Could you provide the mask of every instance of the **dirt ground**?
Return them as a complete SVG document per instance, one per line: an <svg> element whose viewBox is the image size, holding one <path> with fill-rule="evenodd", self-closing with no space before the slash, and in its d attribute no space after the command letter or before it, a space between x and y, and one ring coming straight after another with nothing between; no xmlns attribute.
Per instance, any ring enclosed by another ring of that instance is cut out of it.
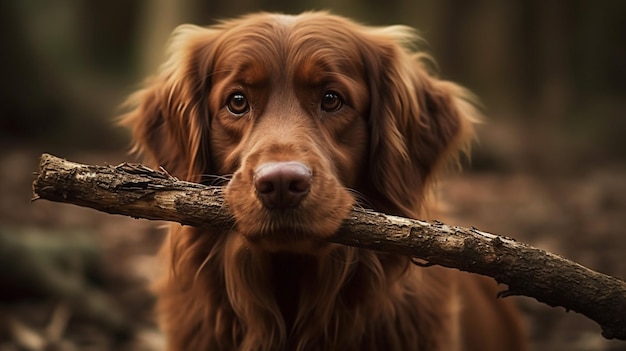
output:
<svg viewBox="0 0 626 351"><path fill-rule="evenodd" d="M158 223L105 214L76 206L39 201L31 203L31 184L41 150L5 149L0 154L0 277L9 284L0 288L0 351L35 350L129 350L146 351L159 350L164 342L155 325L152 310L154 300L149 291L149 283L158 272L158 262L154 256L164 235ZM519 173L466 173L447 178L441 182L441 195L447 214L446 223L476 227L482 230L505 235L564 256L598 271L626 279L626 232L626 168L616 166L593 169L565 177L539 178ZM527 318L533 350L549 351L626 350L626 342L604 340L596 324L583 316L541 304L530 298L515 298ZM59 155L77 162L100 164L116 164L129 159L121 153L76 153ZM59 275L66 285L44 284L51 275Z"/></svg>

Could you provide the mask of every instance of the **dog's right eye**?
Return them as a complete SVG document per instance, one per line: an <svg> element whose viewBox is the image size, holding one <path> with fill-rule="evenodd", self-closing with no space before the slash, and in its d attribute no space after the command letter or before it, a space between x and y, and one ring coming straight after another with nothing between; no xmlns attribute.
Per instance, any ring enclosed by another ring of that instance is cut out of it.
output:
<svg viewBox="0 0 626 351"><path fill-rule="evenodd" d="M336 92L332 91L326 91L322 98L321 105L321 109L326 112L333 112L337 111L341 108L343 104L343 100Z"/></svg>
<svg viewBox="0 0 626 351"><path fill-rule="evenodd" d="M249 111L250 107L247 98L241 93L233 93L228 99L226 107L232 114L239 116L244 114Z"/></svg>

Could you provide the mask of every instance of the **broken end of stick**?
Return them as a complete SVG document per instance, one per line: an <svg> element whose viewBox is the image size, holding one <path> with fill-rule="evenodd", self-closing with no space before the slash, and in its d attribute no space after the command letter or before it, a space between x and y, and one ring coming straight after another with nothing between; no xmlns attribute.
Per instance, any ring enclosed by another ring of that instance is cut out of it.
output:
<svg viewBox="0 0 626 351"><path fill-rule="evenodd" d="M612 326L603 326L602 329L602 336L607 339L613 339L626 341L626 328L616 328Z"/></svg>
<svg viewBox="0 0 626 351"><path fill-rule="evenodd" d="M40 157L40 161L39 165L40 167L40 172L45 169L47 163L48 163L53 160L61 160L65 161L65 159L60 158L51 154L46 153L42 153Z"/></svg>
<svg viewBox="0 0 626 351"><path fill-rule="evenodd" d="M47 153L43 153L40 157L39 167L39 171L33 173L35 179L32 184L32 193L33 197L30 199L31 203L41 198L40 193L40 187L42 180L46 175L47 168L51 160L60 159L57 157Z"/></svg>

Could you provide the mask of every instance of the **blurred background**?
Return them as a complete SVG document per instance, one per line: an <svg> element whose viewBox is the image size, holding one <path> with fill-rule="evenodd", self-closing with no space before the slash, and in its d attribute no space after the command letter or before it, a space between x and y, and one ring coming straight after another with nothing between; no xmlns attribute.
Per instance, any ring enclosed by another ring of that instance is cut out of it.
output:
<svg viewBox="0 0 626 351"><path fill-rule="evenodd" d="M154 255L164 234L155 223L99 213L79 207L39 201L32 203L30 186L41 152L48 152L77 162L111 164L136 160L128 155L129 135L113 123L120 104L163 59L164 46L172 29L180 23L211 24L220 19L259 10L295 13L312 9L326 9L370 25L404 24L417 28L439 65L440 77L464 84L481 98L488 119L479 131L480 141L473 149L472 162L462 175L451 175L442 181L441 197L446 205L447 223L464 225L506 235L564 256L600 271L626 280L626 41L626 2L617 0L579 1L554 0L468 1L441 0L333 1L235 0L224 1L196 0L25 0L0 2L0 34L4 47L0 60L4 68L0 82L0 332L0 350L157 350L163 345L151 311L153 300L148 287L157 267ZM626 343L602 339L598 326L585 317L524 298L516 298L527 318L533 350L626 350Z"/></svg>

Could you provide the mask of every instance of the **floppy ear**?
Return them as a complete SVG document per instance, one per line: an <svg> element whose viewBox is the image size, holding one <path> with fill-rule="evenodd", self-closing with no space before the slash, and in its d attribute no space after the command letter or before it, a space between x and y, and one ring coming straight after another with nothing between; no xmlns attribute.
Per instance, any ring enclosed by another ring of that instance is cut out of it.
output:
<svg viewBox="0 0 626 351"><path fill-rule="evenodd" d="M213 58L212 47L218 31L210 29L188 25L177 27L171 38L166 62L160 67L156 75L146 81L144 88L131 95L124 105L130 110L120 118L120 124L131 128L133 136L133 151L145 156L152 167L160 166L176 177L192 181L199 181L201 174L208 173L209 161L208 139L209 115L206 101L210 87L210 75Z"/></svg>
<svg viewBox="0 0 626 351"><path fill-rule="evenodd" d="M403 45L415 37L406 27L389 27L374 30L370 41L373 45L366 46L364 55L371 93L371 103L369 121L371 140L370 162L373 185L380 194L403 215L417 216L422 208L429 182L433 181L437 172L451 160L457 159L459 151L467 150L474 133L473 124L479 121L479 114L474 105L471 93L461 87L434 77L425 67L426 55L409 52Z"/></svg>

